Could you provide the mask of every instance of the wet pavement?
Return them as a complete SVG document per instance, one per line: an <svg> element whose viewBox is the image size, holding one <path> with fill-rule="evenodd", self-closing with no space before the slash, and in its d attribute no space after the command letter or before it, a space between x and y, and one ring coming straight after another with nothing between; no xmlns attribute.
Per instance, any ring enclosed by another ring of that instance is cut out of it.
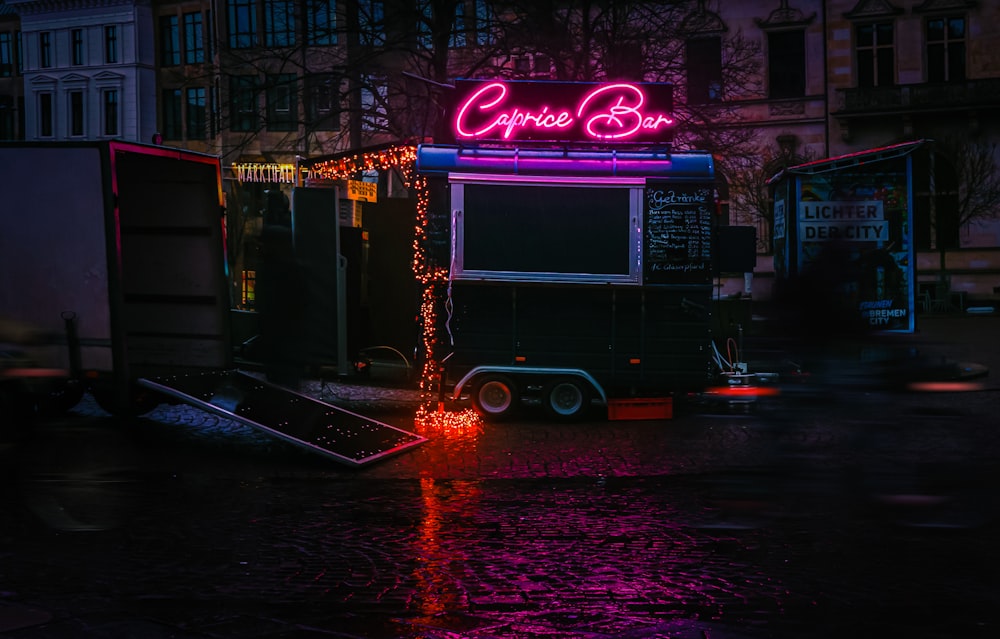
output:
<svg viewBox="0 0 1000 639"><path fill-rule="evenodd" d="M88 397L69 416L37 425L28 440L0 445L0 636L21 639L80 637L356 637L368 639L612 638L899 637L1000 637L1000 548L1000 430L996 418L1000 388L1000 317L928 318L918 339L956 358L983 362L995 371L977 391L932 393L842 392L811 396L805 407L744 414L679 408L673 420L552 424L529 413L517 421L485 425L451 404L440 414L436 402L412 390L312 381L303 391L428 437L429 442L363 469L348 468L237 423L185 406L161 406L140 420L112 419Z"/></svg>

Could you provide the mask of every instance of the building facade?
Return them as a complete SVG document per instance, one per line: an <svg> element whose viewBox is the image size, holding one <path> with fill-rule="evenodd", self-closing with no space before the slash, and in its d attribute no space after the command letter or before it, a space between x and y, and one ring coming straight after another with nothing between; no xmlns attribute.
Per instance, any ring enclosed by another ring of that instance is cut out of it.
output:
<svg viewBox="0 0 1000 639"><path fill-rule="evenodd" d="M24 116L23 69L21 65L21 38L20 21L14 9L0 2L0 140L12 140L20 138L25 127Z"/></svg>
<svg viewBox="0 0 1000 639"><path fill-rule="evenodd" d="M297 159L337 154L389 142L440 139L448 84L458 77L578 80L622 79L672 82L686 133L678 136L678 147L711 149L718 159L722 221L758 228L758 272L768 274L772 215L765 182L780 170L795 164L918 139L935 140L938 183L917 185L918 195L945 194L935 218L914 219L914 236L923 271L986 269L1000 287L1000 260L990 250L1000 246L1000 152L1000 3L979 0L705 0L613 3L572 3L573 10L541 17L535 2L511 0L4 0L0 5L0 138L32 140L104 139L151 140L220 155L227 170L229 210L250 221L249 236L266 208L265 190L288 189ZM987 279L977 284L976 295L991 295ZM587 20L573 19L573 11L587 13Z"/></svg>
<svg viewBox="0 0 1000 639"><path fill-rule="evenodd" d="M24 106L18 121L23 120L22 139L39 141L68 140L122 139L150 141L156 130L156 105L152 102L156 81L149 4L124 0L51 3L28 0L7 0L6 5L20 17L16 56L23 82Z"/></svg>

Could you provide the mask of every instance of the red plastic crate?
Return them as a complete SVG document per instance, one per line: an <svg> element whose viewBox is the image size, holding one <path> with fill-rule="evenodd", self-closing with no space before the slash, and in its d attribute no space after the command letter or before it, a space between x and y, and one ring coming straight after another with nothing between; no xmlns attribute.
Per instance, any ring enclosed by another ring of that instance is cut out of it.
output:
<svg viewBox="0 0 1000 639"><path fill-rule="evenodd" d="M673 415L672 406L672 398L667 397L663 398L644 398L612 399L608 401L608 419L613 421L622 420L655 420L672 419Z"/></svg>

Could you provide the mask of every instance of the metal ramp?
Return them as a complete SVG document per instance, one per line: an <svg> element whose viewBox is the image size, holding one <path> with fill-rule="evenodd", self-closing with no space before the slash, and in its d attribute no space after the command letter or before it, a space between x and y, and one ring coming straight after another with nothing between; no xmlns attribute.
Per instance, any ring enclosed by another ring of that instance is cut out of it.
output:
<svg viewBox="0 0 1000 639"><path fill-rule="evenodd" d="M401 452L427 441L424 437L272 384L238 371L215 371L198 374L182 375L137 380L144 386L207 411L236 421L353 467L359 467Z"/></svg>

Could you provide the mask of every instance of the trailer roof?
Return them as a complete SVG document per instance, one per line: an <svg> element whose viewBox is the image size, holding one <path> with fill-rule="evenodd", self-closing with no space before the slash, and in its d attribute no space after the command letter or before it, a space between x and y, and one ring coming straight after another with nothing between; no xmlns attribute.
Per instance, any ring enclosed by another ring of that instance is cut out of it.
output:
<svg viewBox="0 0 1000 639"><path fill-rule="evenodd" d="M122 149L154 155L169 156L180 158L199 158L210 161L220 161L220 157L215 154L178 147L118 139L105 140L10 140L0 141L0 149L16 149L21 148L32 149L51 148L66 149L95 148L105 152L114 149Z"/></svg>
<svg viewBox="0 0 1000 639"><path fill-rule="evenodd" d="M896 158L904 156L933 141L928 139L915 140L851 153L804 163L783 169L769 179L767 184L771 184L790 174L817 174Z"/></svg>
<svg viewBox="0 0 1000 639"><path fill-rule="evenodd" d="M470 148L448 145L421 145L417 151L417 170L423 174L471 173L508 173L514 175L533 175L537 176L564 175L619 177L625 176L700 179L712 180L714 176L714 162L711 153L697 151L689 152L642 151L497 148Z"/></svg>

